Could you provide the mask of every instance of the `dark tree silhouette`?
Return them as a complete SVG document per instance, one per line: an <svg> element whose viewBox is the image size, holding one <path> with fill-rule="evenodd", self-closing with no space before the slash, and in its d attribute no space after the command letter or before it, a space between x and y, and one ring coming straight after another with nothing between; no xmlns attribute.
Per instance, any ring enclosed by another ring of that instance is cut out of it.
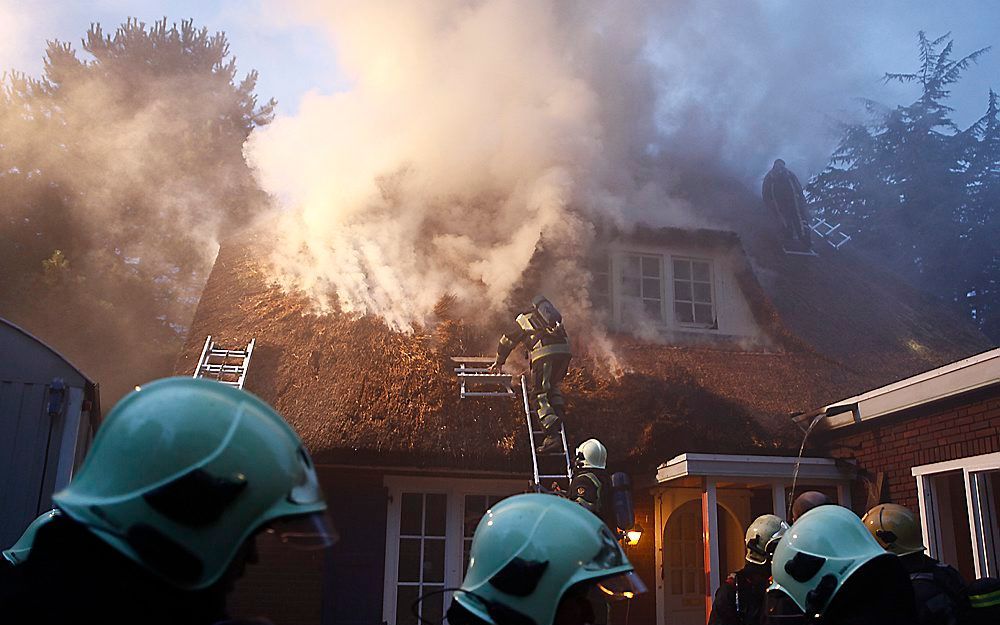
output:
<svg viewBox="0 0 1000 625"><path fill-rule="evenodd" d="M109 35L94 23L82 41L82 56L67 42L49 41L42 77L6 74L0 94L0 207L0 312L54 344L103 385L108 400L148 378L169 373L214 256L216 241L250 221L267 204L242 156L242 145L253 129L272 120L275 102L257 103L255 71L240 79L224 33L212 34L188 21L170 26L165 18L149 26L131 18Z"/></svg>

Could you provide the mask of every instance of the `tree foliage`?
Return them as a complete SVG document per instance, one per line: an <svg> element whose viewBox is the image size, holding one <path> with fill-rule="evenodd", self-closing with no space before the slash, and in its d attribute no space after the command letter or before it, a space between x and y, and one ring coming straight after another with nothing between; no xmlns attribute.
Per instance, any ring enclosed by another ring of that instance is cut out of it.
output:
<svg viewBox="0 0 1000 625"><path fill-rule="evenodd" d="M826 168L807 185L807 195L813 209L853 230L857 244L915 284L940 297L960 303L986 334L1000 342L1000 292L997 282L1000 271L1000 252L997 204L1000 199L1000 123L996 93L990 92L986 115L962 131L950 117L954 110L947 105L951 88L988 47L955 59L954 43L949 34L932 40L921 31L918 36L919 67L910 73L887 73L884 80L918 84L921 92L915 102L889 109L867 100L868 122L843 125L841 138Z"/></svg>
<svg viewBox="0 0 1000 625"><path fill-rule="evenodd" d="M272 120L275 101L257 102L255 71L240 78L225 35L196 28L191 20L169 26L165 19L149 25L130 18L109 35L97 23L84 35L81 54L69 42L49 41L42 77L6 73L0 91L0 288L0 315L9 317L57 346L115 395L145 379L169 372L220 240L253 217L267 204L242 156L242 145L253 129Z"/></svg>

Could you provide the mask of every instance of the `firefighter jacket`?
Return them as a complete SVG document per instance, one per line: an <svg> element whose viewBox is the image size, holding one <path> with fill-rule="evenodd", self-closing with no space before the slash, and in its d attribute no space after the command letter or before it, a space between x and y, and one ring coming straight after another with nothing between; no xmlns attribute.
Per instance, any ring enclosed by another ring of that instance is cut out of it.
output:
<svg viewBox="0 0 1000 625"><path fill-rule="evenodd" d="M561 324L553 328L546 325L539 314L532 310L521 314L516 319L516 325L503 335L500 340L497 351L497 364L502 365L516 346L523 343L528 348L529 358L532 363L547 356L558 354L563 354L567 357L571 356L569 338L564 326Z"/></svg>
<svg viewBox="0 0 1000 625"><path fill-rule="evenodd" d="M576 502L602 519L614 534L617 530L613 511L612 488L606 470L593 468L579 470L575 472L569 488L569 498Z"/></svg>
<svg viewBox="0 0 1000 625"><path fill-rule="evenodd" d="M765 594L770 582L771 568L769 564L748 563L741 569L729 574L716 592L708 625L755 625L764 622L764 612Z"/></svg>
<svg viewBox="0 0 1000 625"><path fill-rule="evenodd" d="M964 591L966 584L957 570L922 553L913 553L899 558L913 585L918 621L918 625L952 625L961 622L961 618L968 608L968 601Z"/></svg>

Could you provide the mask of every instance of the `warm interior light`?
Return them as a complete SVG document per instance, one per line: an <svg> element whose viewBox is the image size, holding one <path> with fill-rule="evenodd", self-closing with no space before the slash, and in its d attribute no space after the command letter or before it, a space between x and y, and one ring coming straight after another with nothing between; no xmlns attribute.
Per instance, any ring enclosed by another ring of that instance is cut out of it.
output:
<svg viewBox="0 0 1000 625"><path fill-rule="evenodd" d="M640 524L636 523L632 528L626 531L626 544L630 546L636 546L640 540L643 530Z"/></svg>

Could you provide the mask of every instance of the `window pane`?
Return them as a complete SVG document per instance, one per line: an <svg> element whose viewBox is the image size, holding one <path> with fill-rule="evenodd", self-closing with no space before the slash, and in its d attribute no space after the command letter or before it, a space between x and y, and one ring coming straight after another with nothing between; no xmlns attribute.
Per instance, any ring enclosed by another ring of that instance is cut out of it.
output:
<svg viewBox="0 0 1000 625"><path fill-rule="evenodd" d="M643 300L644 310L649 317L655 320L661 320L661 304L660 300Z"/></svg>
<svg viewBox="0 0 1000 625"><path fill-rule="evenodd" d="M682 579L680 570L675 570L671 572L671 593L674 595L683 595Z"/></svg>
<svg viewBox="0 0 1000 625"><path fill-rule="evenodd" d="M420 566L420 539L405 539L400 539L398 573L398 582L419 582Z"/></svg>
<svg viewBox="0 0 1000 625"><path fill-rule="evenodd" d="M691 275L690 261L682 260L673 260L674 276L677 279L690 279Z"/></svg>
<svg viewBox="0 0 1000 625"><path fill-rule="evenodd" d="M661 286L661 281L657 278L652 279L648 278L644 278L642 282L642 294L644 298L661 299L661 294L660 290Z"/></svg>
<svg viewBox="0 0 1000 625"><path fill-rule="evenodd" d="M695 323L710 325L714 323L712 312L712 306L709 304L694 304L694 319Z"/></svg>
<svg viewBox="0 0 1000 625"><path fill-rule="evenodd" d="M403 493L401 501L401 508L400 531L400 535L421 535L422 531L422 507L423 497L421 494L409 493Z"/></svg>
<svg viewBox="0 0 1000 625"><path fill-rule="evenodd" d="M707 283L694 283L693 285L694 301L702 303L712 303L711 294L711 285Z"/></svg>
<svg viewBox="0 0 1000 625"><path fill-rule="evenodd" d="M623 279L623 288L622 290L624 295L630 297L640 297L640 283L638 278L631 278L627 277Z"/></svg>
<svg viewBox="0 0 1000 625"><path fill-rule="evenodd" d="M466 495L464 503L464 536L468 538L472 536L486 508L486 497L478 495Z"/></svg>
<svg viewBox="0 0 1000 625"><path fill-rule="evenodd" d="M466 572L467 573L469 564L469 560L471 556L471 540L464 540L463 553L463 578Z"/></svg>
<svg viewBox="0 0 1000 625"><path fill-rule="evenodd" d="M411 610L412 605L419 595L419 587L415 586L397 586L396 619L396 625L417 625L417 619L413 614Z"/></svg>
<svg viewBox="0 0 1000 625"><path fill-rule="evenodd" d="M641 264L642 266L642 275L645 277L653 277L658 278L660 275L660 263L658 257L644 256L643 255Z"/></svg>
<svg viewBox="0 0 1000 625"><path fill-rule="evenodd" d="M675 302L674 308L675 308L676 321L683 323L692 323L694 320L691 304L679 302Z"/></svg>
<svg viewBox="0 0 1000 625"><path fill-rule="evenodd" d="M445 536L446 505L446 495L442 494L428 494L426 497L426 515L424 535L429 536Z"/></svg>
<svg viewBox="0 0 1000 625"><path fill-rule="evenodd" d="M440 623L444 617L443 604L444 596L444 592L437 592L434 594L426 597L421 603L421 617L432 623ZM444 587L440 586L426 586L422 589L424 594L440 590Z"/></svg>
<svg viewBox="0 0 1000 625"><path fill-rule="evenodd" d="M694 280L706 282L711 282L709 264L706 262L693 261L692 264Z"/></svg>
<svg viewBox="0 0 1000 625"><path fill-rule="evenodd" d="M675 281L674 284L675 292L674 296L675 300L686 301L692 301L692 286L690 282Z"/></svg>
<svg viewBox="0 0 1000 625"><path fill-rule="evenodd" d="M443 582L444 574L445 544L445 540L441 539L425 539L424 544L423 582Z"/></svg>
<svg viewBox="0 0 1000 625"><path fill-rule="evenodd" d="M638 277L641 275L640 268L641 257L636 255L630 255L626 257L626 261L624 269L625 275L629 276Z"/></svg>

